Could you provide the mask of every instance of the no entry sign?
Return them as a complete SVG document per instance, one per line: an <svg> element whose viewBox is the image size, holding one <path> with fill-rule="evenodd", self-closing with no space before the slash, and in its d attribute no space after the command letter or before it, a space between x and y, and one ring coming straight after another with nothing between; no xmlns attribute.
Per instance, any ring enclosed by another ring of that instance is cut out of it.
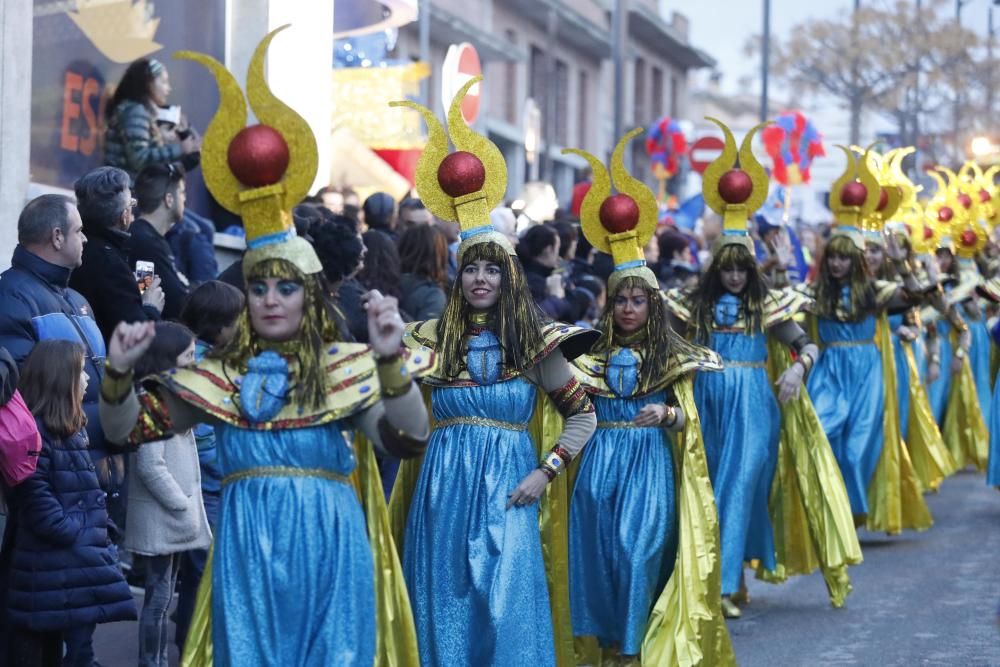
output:
<svg viewBox="0 0 1000 667"><path fill-rule="evenodd" d="M480 60L476 50L469 42L450 46L442 67L442 99L444 110L447 112L455 95L469 80L482 74ZM467 125L474 123L479 114L480 102L480 84L476 83L470 90L461 105L462 115Z"/></svg>
<svg viewBox="0 0 1000 667"><path fill-rule="evenodd" d="M692 168L700 174L703 174L709 164L721 154L725 146L724 141L720 138L712 136L706 136L699 139L692 144L689 155Z"/></svg>

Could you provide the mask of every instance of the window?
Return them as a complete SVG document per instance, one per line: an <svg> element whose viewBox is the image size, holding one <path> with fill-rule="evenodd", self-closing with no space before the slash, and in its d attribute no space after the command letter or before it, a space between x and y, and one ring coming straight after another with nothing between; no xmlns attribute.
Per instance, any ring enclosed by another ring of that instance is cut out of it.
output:
<svg viewBox="0 0 1000 667"><path fill-rule="evenodd" d="M578 135L576 145L582 148L587 146L589 137L588 132L588 106L590 103L588 85L588 76L586 72L582 70L579 72L578 89L578 102L577 131Z"/></svg>
<svg viewBox="0 0 1000 667"><path fill-rule="evenodd" d="M678 105L679 91L678 89L680 84L678 77L674 76L671 76L670 81L670 115L675 118L679 113Z"/></svg>
<svg viewBox="0 0 1000 667"><path fill-rule="evenodd" d="M664 97L664 82L663 71L657 67L653 67L652 72L651 119L658 119L663 115Z"/></svg>
<svg viewBox="0 0 1000 667"><path fill-rule="evenodd" d="M555 115L553 132L554 140L559 145L566 146L569 142L568 126L569 114L569 69L566 63L557 59L555 63L555 104Z"/></svg>
<svg viewBox="0 0 1000 667"><path fill-rule="evenodd" d="M515 60L508 60L504 66L504 117L507 122L513 125L520 125L518 110L517 63ZM508 29L506 32L506 39L513 48L516 44L516 39L517 35L515 31Z"/></svg>
<svg viewBox="0 0 1000 667"><path fill-rule="evenodd" d="M636 59L634 71L634 99L635 103L634 116L635 123L646 123L649 119L649 115L647 107L646 82L646 64L643 58L640 57Z"/></svg>

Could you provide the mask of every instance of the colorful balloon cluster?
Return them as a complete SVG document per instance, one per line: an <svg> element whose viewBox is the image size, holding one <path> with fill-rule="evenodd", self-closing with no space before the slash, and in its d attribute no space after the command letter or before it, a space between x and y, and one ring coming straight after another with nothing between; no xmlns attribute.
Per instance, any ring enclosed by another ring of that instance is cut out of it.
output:
<svg viewBox="0 0 1000 667"><path fill-rule="evenodd" d="M668 116L664 116L648 129L646 139L646 151L650 158L653 175L659 180L663 181L674 176L680 168L679 158L687 152L687 141L677 121L672 119Z"/></svg>
<svg viewBox="0 0 1000 667"><path fill-rule="evenodd" d="M773 124L765 128L762 133L762 139L766 150L773 162L773 178L783 185L796 185L810 182L810 167L814 158L825 155L821 135L812 123L801 112L791 111L779 115Z"/></svg>

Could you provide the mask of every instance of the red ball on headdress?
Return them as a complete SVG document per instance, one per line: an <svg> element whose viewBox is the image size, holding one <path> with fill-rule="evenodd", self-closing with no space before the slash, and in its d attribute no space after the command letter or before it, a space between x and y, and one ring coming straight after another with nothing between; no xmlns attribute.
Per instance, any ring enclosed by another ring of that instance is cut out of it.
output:
<svg viewBox="0 0 1000 667"><path fill-rule="evenodd" d="M476 192L483 188L486 178L485 167L479 158L470 152L458 151L447 156L440 164L438 170L438 181L443 191L451 197L456 198Z"/></svg>
<svg viewBox="0 0 1000 667"><path fill-rule="evenodd" d="M950 222L954 216L954 212L950 207L944 206L939 209L938 213L938 217L939 221L944 222Z"/></svg>
<svg viewBox="0 0 1000 667"><path fill-rule="evenodd" d="M227 159L229 167L235 177L246 186L254 188L276 184L282 179L288 167L290 160L289 148L283 136L275 129L265 125L258 124L244 128L230 142L227 153Z"/></svg>
<svg viewBox="0 0 1000 667"><path fill-rule="evenodd" d="M961 233L960 237L960 241L963 246L968 247L973 247L977 244L978 238L974 230L966 229Z"/></svg>
<svg viewBox="0 0 1000 667"><path fill-rule="evenodd" d="M959 202L965 209L969 209L972 205L972 199L968 194L964 193L960 193L957 198Z"/></svg>
<svg viewBox="0 0 1000 667"><path fill-rule="evenodd" d="M979 198L981 203L985 203L990 201L991 197L990 193L984 189L979 190Z"/></svg>
<svg viewBox="0 0 1000 667"><path fill-rule="evenodd" d="M719 194L726 203L735 205L744 203L751 196L753 189L752 179L745 171L738 169L731 169L723 174L718 183L717 189Z"/></svg>
<svg viewBox="0 0 1000 667"><path fill-rule="evenodd" d="M884 187L880 187L880 192L879 199L876 210L880 212L884 210L888 203L888 192Z"/></svg>
<svg viewBox="0 0 1000 667"><path fill-rule="evenodd" d="M605 199L599 210L599 219L604 228L613 233L620 233L634 229L638 224L640 216L640 211L636 202L628 195L619 193Z"/></svg>
<svg viewBox="0 0 1000 667"><path fill-rule="evenodd" d="M924 237L925 241L931 240L934 236L934 232L932 228L924 224Z"/></svg>
<svg viewBox="0 0 1000 667"><path fill-rule="evenodd" d="M842 187L840 195L841 203L846 206L862 206L865 202L868 195L867 188L864 184L854 181L846 184Z"/></svg>

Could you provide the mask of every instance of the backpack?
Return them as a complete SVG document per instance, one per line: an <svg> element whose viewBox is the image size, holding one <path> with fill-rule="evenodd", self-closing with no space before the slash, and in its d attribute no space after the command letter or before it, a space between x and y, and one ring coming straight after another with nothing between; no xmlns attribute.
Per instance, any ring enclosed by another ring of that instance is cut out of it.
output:
<svg viewBox="0 0 1000 667"><path fill-rule="evenodd" d="M0 475L7 486L12 487L23 481L35 472L41 450L41 438L34 418L19 392L15 391L11 399L0 408Z"/></svg>

